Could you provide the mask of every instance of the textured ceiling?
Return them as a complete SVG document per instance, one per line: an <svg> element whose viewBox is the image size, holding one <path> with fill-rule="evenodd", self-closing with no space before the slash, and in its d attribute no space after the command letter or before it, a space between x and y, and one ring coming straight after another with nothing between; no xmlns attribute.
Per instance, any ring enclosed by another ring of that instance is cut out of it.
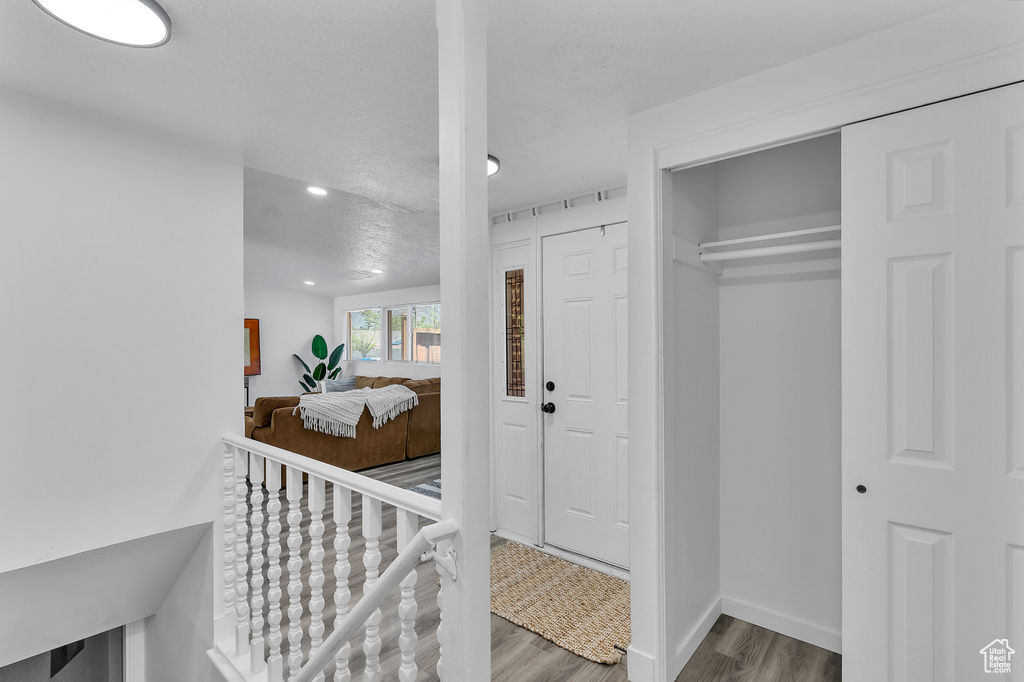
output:
<svg viewBox="0 0 1024 682"><path fill-rule="evenodd" d="M246 174L247 263L266 269L267 283L301 278L337 282L331 295L402 286L426 275L421 259L437 259L437 119L436 30L431 0L161 0L173 22L172 40L162 47L145 51L97 41L57 23L28 0L0 1L0 84L134 120L241 151L247 166L270 174ZM962 0L677 0L492 0L489 36L489 149L502 160L502 171L489 181L491 211L497 212L624 184L626 174L627 115L760 71L955 4ZM336 281L337 271L360 268L374 254L404 264L404 272L354 284ZM319 206L293 203L290 177L341 191ZM282 210L276 227L261 211L274 205ZM249 255L275 248L284 248L279 259ZM384 250L368 247L369 234Z"/></svg>
<svg viewBox="0 0 1024 682"><path fill-rule="evenodd" d="M307 183L247 168L244 177L245 269L247 283L335 296L435 284L439 281L439 221L435 211L415 211L337 190L330 190L326 196L318 197L306 191ZM373 269L384 270L383 274L372 274ZM304 285L305 280L313 280L314 286Z"/></svg>

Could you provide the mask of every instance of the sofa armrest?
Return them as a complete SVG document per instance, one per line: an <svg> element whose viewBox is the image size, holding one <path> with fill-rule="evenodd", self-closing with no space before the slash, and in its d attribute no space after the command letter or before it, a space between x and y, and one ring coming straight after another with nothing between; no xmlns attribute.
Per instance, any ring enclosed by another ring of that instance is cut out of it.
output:
<svg viewBox="0 0 1024 682"><path fill-rule="evenodd" d="M406 458L410 459L441 451L441 392L418 393L418 405L409 412L409 427L406 448Z"/></svg>
<svg viewBox="0 0 1024 682"><path fill-rule="evenodd" d="M287 397L263 397L257 398L254 405L253 420L254 427L258 428L265 427L270 425L273 412L277 409L286 407L293 408L299 404L299 396L289 396Z"/></svg>

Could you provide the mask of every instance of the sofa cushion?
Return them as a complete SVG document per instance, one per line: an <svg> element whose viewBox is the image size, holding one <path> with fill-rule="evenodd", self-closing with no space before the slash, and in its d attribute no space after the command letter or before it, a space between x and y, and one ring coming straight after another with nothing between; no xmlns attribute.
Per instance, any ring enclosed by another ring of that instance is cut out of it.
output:
<svg viewBox="0 0 1024 682"><path fill-rule="evenodd" d="M350 377L344 379L336 380L326 379L323 381L325 390L326 393L337 392L344 392L352 390L356 388L356 377Z"/></svg>
<svg viewBox="0 0 1024 682"><path fill-rule="evenodd" d="M373 388L380 388L391 385L404 383L407 379L403 377L377 377L373 385Z"/></svg>
<svg viewBox="0 0 1024 682"><path fill-rule="evenodd" d="M373 389L374 383L379 377L374 377L356 376L356 381L355 388L359 389L368 387Z"/></svg>
<svg viewBox="0 0 1024 682"><path fill-rule="evenodd" d="M428 393L440 392L440 377L418 380L406 380L403 385L409 388L414 392L420 395Z"/></svg>
<svg viewBox="0 0 1024 682"><path fill-rule="evenodd" d="M287 397L265 397L257 398L254 405L253 418L254 427L258 428L269 426L271 422L271 418L274 410L284 407L291 407L293 408L299 404L299 396L289 396Z"/></svg>

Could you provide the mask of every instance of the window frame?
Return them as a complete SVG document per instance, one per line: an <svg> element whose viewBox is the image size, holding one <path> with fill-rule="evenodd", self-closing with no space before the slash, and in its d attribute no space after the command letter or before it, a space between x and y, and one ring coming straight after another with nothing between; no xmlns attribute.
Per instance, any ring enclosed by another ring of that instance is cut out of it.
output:
<svg viewBox="0 0 1024 682"><path fill-rule="evenodd" d="M352 357L353 353L352 342L352 313L362 313L368 311L375 311L381 314L381 308L377 307L362 307L364 308L353 309L345 311L345 340L346 346L343 355L346 360L357 362L375 362L380 363L385 362L383 347L383 319L381 319L377 337L378 347L381 351L381 357L376 359L366 358L356 358Z"/></svg>
<svg viewBox="0 0 1024 682"><path fill-rule="evenodd" d="M345 337L346 347L344 355L346 360L358 362L372 362L439 366L441 362L415 360L413 346L415 319L413 311L417 307L440 306L439 300L410 303L345 310ZM380 315L380 327L378 335L378 347L381 351L381 358L374 360L352 357L352 326L351 317L352 313L360 313L368 310L377 311ZM391 344L391 323L390 316L393 311L405 312L407 322L403 342L404 348L408 350L409 359L394 359L390 357L392 349Z"/></svg>

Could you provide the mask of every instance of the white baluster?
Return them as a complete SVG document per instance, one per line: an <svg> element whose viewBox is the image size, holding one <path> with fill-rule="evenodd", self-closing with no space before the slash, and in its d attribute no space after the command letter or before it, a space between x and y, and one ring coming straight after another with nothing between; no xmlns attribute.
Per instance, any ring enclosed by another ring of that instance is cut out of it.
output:
<svg viewBox="0 0 1024 682"><path fill-rule="evenodd" d="M230 624L236 616L235 553L235 490L236 486L235 477L235 454L233 446L224 444L223 467L223 547L224 551L223 564L223 584L224 593L223 616Z"/></svg>
<svg viewBox="0 0 1024 682"><path fill-rule="evenodd" d="M288 634L289 646L288 664L290 678L296 676L301 668L303 660L301 648L302 633L301 620L303 609L301 601L302 585L301 581L302 559L300 552L302 541L300 528L302 520L301 502L302 496L302 472L292 467L286 467L286 494L289 504L288 516L289 534L288 538L289 556L288 564L289 578L288 590L289 598L288 614L289 620L289 630Z"/></svg>
<svg viewBox="0 0 1024 682"><path fill-rule="evenodd" d="M379 540L382 530L382 502L363 494L363 515L362 522L365 547L363 558L365 572L364 595L378 579L381 556L379 549ZM367 621L363 648L365 655L365 670L363 678L364 682L379 682L381 675L379 660L381 645L379 634L379 626L382 613L377 608Z"/></svg>
<svg viewBox="0 0 1024 682"><path fill-rule="evenodd" d="M250 670L255 673L262 672L265 668L263 628L264 624L263 611L264 602L263 589L264 537L262 528L264 519L263 504L264 458L250 453L249 470L249 478L251 486L251 554L250 558L251 574L251 629Z"/></svg>
<svg viewBox="0 0 1024 682"><path fill-rule="evenodd" d="M282 466L278 463L267 459L266 466L266 486L268 498L267 508L268 512L268 567L267 574L269 582L268 596L269 600L269 656L267 662L267 682L280 682L283 678L283 660L281 652L282 637L281 624L283 617L281 607L282 595L281 579L282 573L280 558L282 553L281 536L282 525L281 520L281 502L280 495Z"/></svg>
<svg viewBox="0 0 1024 682"><path fill-rule="evenodd" d="M309 632L311 640L310 656L314 655L322 645L325 628L322 615L325 604L323 596L323 587L325 579L323 569L324 550L322 540L325 529L323 522L323 511L325 507L325 480L309 474L308 479L308 502L311 518L309 533L311 538L310 561L311 566L310 579L311 595L309 605L311 620ZM323 682L324 676L322 672L314 678L315 682Z"/></svg>
<svg viewBox="0 0 1024 682"><path fill-rule="evenodd" d="M235 543L235 574L236 596L235 602L236 616L236 657L249 657L248 569L248 546L247 542L248 522L247 481L248 453L236 447L235 452Z"/></svg>
<svg viewBox="0 0 1024 682"><path fill-rule="evenodd" d="M351 490L334 483L333 488L333 510L336 533L334 545L336 553L336 561L334 571L336 586L334 597L336 609L335 630L339 629L349 611L349 603L351 596L348 579L351 571L351 565L349 561L349 549L351 545L349 526L352 517L351 502ZM346 642L336 655L336 670L333 682L350 682L352 677L349 668L350 644Z"/></svg>
<svg viewBox="0 0 1024 682"><path fill-rule="evenodd" d="M445 576L444 571L440 564L436 564L436 570L440 577L440 583L438 588L437 603L439 614L438 625L436 631L438 643L438 661L436 667L437 676L440 682L444 681L443 669L442 665L443 657L442 639L443 619L443 584Z"/></svg>
<svg viewBox="0 0 1024 682"><path fill-rule="evenodd" d="M418 607L415 597L415 588L417 580L417 572L414 567L401 584L401 599L398 611L401 627L399 646L401 653L401 663L399 671L399 682L415 682L418 676L418 669L415 659L415 655L418 639L415 629L415 623ZM399 553L410 543L418 531L419 523L418 514L402 509L397 509L397 545Z"/></svg>

